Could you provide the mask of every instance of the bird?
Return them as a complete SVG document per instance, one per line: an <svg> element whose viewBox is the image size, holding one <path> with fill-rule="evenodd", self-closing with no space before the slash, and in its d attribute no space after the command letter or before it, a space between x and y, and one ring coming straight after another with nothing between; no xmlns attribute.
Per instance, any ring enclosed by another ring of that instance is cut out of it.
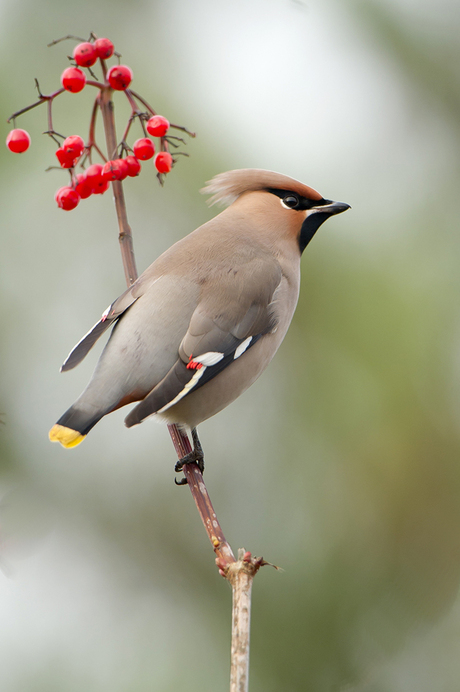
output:
<svg viewBox="0 0 460 692"><path fill-rule="evenodd" d="M348 204L327 199L314 189L284 174L260 169L238 169L218 174L200 191L211 196L209 203L226 205L222 212L174 244L148 267L130 287L105 310L100 319L70 352L60 371L67 371L79 364L106 329L113 328L86 389L50 430L49 438L67 448L76 447L104 416L128 404L136 404L124 419L129 429L150 417L192 433L193 451L176 464L176 471L194 460L204 469L203 453L196 429L199 424L219 412L241 395L262 373L277 351L291 322L299 296L301 255L323 221L350 208Z"/></svg>

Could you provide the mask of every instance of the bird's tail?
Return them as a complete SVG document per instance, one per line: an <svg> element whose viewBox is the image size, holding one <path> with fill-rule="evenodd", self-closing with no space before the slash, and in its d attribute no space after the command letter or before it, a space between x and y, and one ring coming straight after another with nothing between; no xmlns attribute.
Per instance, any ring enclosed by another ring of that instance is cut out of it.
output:
<svg viewBox="0 0 460 692"><path fill-rule="evenodd" d="M55 424L49 432L49 439L53 442L59 442L66 448L71 448L81 443L86 436L81 434L80 432L59 424Z"/></svg>
<svg viewBox="0 0 460 692"><path fill-rule="evenodd" d="M76 446L82 442L91 429L103 416L106 412L93 412L80 408L74 403L61 417L49 432L49 439L53 442L59 442L66 448L71 448Z"/></svg>

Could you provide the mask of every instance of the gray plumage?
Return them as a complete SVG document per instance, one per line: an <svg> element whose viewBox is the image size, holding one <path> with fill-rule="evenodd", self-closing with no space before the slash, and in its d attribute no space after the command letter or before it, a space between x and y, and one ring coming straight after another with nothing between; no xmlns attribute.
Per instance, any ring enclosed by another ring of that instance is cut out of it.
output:
<svg viewBox="0 0 460 692"><path fill-rule="evenodd" d="M69 370L80 362L102 333L111 325L115 325L88 386L76 402L59 420L49 436L65 446L75 446L68 436L73 430L82 437L106 414L128 403L139 401L124 421L130 427L153 415L166 421L193 428L228 405L253 383L271 360L286 333L297 303L300 281L300 261L302 246L328 216L345 210L349 205L330 202L314 190L286 176L271 172L249 169L221 174L212 180L204 191L213 195L212 202L230 202L231 206L166 251L111 305L97 324L77 345L61 368ZM298 203L296 208L290 207L294 198Z"/></svg>

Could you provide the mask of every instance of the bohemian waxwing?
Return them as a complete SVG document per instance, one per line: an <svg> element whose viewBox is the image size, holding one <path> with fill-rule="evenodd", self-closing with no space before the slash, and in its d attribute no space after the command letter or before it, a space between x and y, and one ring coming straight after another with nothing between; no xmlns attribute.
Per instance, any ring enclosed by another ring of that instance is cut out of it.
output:
<svg viewBox="0 0 460 692"><path fill-rule="evenodd" d="M330 216L346 211L349 205L324 199L317 191L293 179L275 172L255 169L242 169L219 174L209 182L202 192L212 194L210 202L231 205L220 214L175 244L155 261L104 313L97 323L72 350L60 370L67 371L79 364L97 340L110 326L114 327L87 388L51 429L49 437L68 448L78 445L103 416L129 403L138 402L125 419L126 426L131 427L151 416L192 430L196 449L198 444L195 427L230 404L255 381L270 362L285 336L298 300L301 254L321 224Z"/></svg>

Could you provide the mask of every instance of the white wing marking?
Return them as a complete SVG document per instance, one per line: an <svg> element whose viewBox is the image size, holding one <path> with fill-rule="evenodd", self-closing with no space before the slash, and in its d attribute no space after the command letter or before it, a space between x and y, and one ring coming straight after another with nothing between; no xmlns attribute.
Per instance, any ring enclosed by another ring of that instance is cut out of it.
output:
<svg viewBox="0 0 460 692"><path fill-rule="evenodd" d="M224 358L224 354L219 352L208 352L202 355L194 358L192 355L192 361L200 363L204 366L209 367L207 366L212 366L218 363Z"/></svg>
<svg viewBox="0 0 460 692"><path fill-rule="evenodd" d="M168 403L155 413L162 413L171 407L184 397L197 383L204 373L207 367L203 366L203 367L197 370L196 371L191 379L173 400Z"/></svg>
<svg viewBox="0 0 460 692"><path fill-rule="evenodd" d="M234 359L238 358L246 351L249 346L251 342L253 337L251 336L250 336L241 343L236 349L234 355Z"/></svg>

